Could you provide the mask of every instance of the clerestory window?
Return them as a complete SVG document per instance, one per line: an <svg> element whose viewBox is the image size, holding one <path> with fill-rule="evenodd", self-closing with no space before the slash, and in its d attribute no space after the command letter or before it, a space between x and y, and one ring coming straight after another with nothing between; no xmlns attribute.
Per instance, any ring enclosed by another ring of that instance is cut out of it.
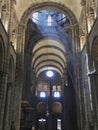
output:
<svg viewBox="0 0 98 130"><path fill-rule="evenodd" d="M51 15L48 16L47 25L50 26L52 25L52 19Z"/></svg>

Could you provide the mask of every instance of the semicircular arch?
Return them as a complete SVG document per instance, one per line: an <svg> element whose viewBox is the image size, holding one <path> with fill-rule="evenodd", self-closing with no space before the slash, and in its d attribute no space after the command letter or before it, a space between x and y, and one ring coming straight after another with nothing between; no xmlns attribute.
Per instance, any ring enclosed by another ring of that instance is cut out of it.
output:
<svg viewBox="0 0 98 130"><path fill-rule="evenodd" d="M30 5L30 6L23 14L20 20L20 23L27 24L29 18L32 12L34 12L38 11L42 9L52 9L57 10L63 13L68 15L68 16L71 21L72 25L77 23L77 20L73 12L67 7L66 6L59 3L53 2L42 2L44 3L34 4L34 3Z"/></svg>

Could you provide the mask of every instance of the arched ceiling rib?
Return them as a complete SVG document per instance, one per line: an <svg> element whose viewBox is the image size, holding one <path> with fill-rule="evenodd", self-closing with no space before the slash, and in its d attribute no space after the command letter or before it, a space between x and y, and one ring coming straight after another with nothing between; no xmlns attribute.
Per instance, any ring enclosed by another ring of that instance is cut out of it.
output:
<svg viewBox="0 0 98 130"><path fill-rule="evenodd" d="M33 50L33 53L38 49L44 46L47 46L54 47L52 46L60 48L64 53L65 51L64 46L60 43L56 41L49 39L50 40L46 39L48 40L43 40L43 45L42 43L42 42L41 42L37 44L36 45Z"/></svg>
<svg viewBox="0 0 98 130"><path fill-rule="evenodd" d="M44 61L50 60L49 61L53 59L55 59L55 61L59 62L63 67L64 69L65 65L61 58L55 55L48 55L48 58L47 55L44 55L42 56L38 58L37 58L36 62L35 62L33 67L36 68L37 65Z"/></svg>
<svg viewBox="0 0 98 130"><path fill-rule="evenodd" d="M33 52L32 65L32 66L37 76L38 74L39 76L40 72L41 72L45 70L47 69L45 68L49 69L49 66L52 70L56 70L62 77L65 67L66 69L66 66L65 49L63 45L57 41L50 39L44 39L46 40L39 41L35 46L33 49L32 54Z"/></svg>
<svg viewBox="0 0 98 130"><path fill-rule="evenodd" d="M62 78L62 74L59 69L58 69L54 67L49 66L47 67L48 66L44 67L39 70L38 71L36 74L37 78L41 72L48 70L51 70L49 69L57 71L60 75Z"/></svg>
<svg viewBox="0 0 98 130"><path fill-rule="evenodd" d="M49 54L58 55L64 59L65 62L65 56L62 51L59 50L51 47L50 49L49 47L45 48L44 47L42 48L36 52L33 56L33 63L36 59L36 58L42 54L49 55ZM48 56L47 55L47 57L48 57Z"/></svg>
<svg viewBox="0 0 98 130"><path fill-rule="evenodd" d="M52 66L59 69L63 74L63 69L60 64L57 63L53 61L45 61L47 62L43 62L38 65L35 69L36 69L36 73L40 68L48 66Z"/></svg>

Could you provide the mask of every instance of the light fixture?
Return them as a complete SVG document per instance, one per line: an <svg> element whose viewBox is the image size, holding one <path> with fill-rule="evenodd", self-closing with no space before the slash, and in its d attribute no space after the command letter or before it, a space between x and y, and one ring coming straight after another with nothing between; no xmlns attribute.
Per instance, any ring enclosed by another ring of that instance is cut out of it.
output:
<svg viewBox="0 0 98 130"><path fill-rule="evenodd" d="M57 130L61 130L61 119L57 119Z"/></svg>
<svg viewBox="0 0 98 130"><path fill-rule="evenodd" d="M53 77L54 74L53 71L49 70L46 72L46 75L49 77Z"/></svg>
<svg viewBox="0 0 98 130"><path fill-rule="evenodd" d="M38 120L40 121L38 122L45 122L47 120L42 118Z"/></svg>

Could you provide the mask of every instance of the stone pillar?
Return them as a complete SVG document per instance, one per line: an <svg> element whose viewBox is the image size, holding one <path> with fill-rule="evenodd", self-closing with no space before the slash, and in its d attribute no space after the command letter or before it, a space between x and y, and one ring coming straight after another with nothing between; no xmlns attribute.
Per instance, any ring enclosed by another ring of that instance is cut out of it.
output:
<svg viewBox="0 0 98 130"><path fill-rule="evenodd" d="M5 105L6 93L7 85L8 71L8 67L9 55L9 51L10 45L9 47L8 37L6 37L7 39L5 40L7 40L5 45L6 45L4 54L4 58L2 59L2 63L3 67L2 65L2 70L0 70L0 130L2 130L3 126L4 113Z"/></svg>
<svg viewBox="0 0 98 130"><path fill-rule="evenodd" d="M92 108L93 108L91 112L92 118L92 125L94 130L97 130L98 128L98 86L97 88L98 84L98 73L97 69L98 67L96 65L96 59L94 62L94 58L96 57L93 57L94 55L95 50L94 52L95 49L93 47L92 51L92 55L91 53L89 47L90 49L90 44L88 44L87 48L88 46L87 50L88 48L87 52L88 50L88 60L89 64L88 62L89 66L89 76L91 83L91 87L92 101Z"/></svg>
<svg viewBox="0 0 98 130"><path fill-rule="evenodd" d="M10 119L12 112L11 110L10 112L11 108L11 98L14 98L10 96L13 96L11 95L12 83L7 83L7 87L6 96L5 104L6 102L5 107L4 120L4 121L3 125L4 123L3 130L10 130L11 121L11 117Z"/></svg>
<svg viewBox="0 0 98 130"><path fill-rule="evenodd" d="M16 130L19 130L20 129L20 125L21 109L21 105L22 95L22 91L24 80L23 82L24 78L24 52L25 36L25 29L24 25L19 25L19 30L18 39L16 53L16 68L15 83L15 93L14 108L14 119L16 127Z"/></svg>
<svg viewBox="0 0 98 130"><path fill-rule="evenodd" d="M7 79L7 75L8 75L6 71L4 72L0 72L0 130L2 130L3 124L4 111L5 105L6 89Z"/></svg>
<svg viewBox="0 0 98 130"><path fill-rule="evenodd" d="M82 130L83 128L83 119L84 121L82 114L83 116L83 92L81 78L82 72L81 57L79 51L80 53L80 49L79 34L79 30L78 25L73 25L72 28L72 34L73 48L74 67L74 76L75 78L76 76L74 85L76 93L76 98L77 112L78 129Z"/></svg>
<svg viewBox="0 0 98 130"><path fill-rule="evenodd" d="M98 128L98 103L97 94L95 82L95 77L98 75L94 74L92 74L90 75L91 83L92 97L93 109L92 113L93 121L94 130L97 130ZM97 79L98 79L98 78L97 77Z"/></svg>

